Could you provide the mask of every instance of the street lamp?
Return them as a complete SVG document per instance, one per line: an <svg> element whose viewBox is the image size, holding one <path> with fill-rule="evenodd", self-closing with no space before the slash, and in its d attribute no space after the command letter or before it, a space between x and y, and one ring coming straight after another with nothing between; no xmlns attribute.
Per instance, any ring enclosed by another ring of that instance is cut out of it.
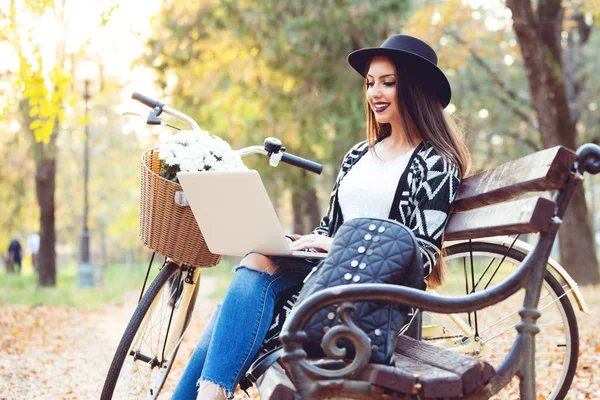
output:
<svg viewBox="0 0 600 400"><path fill-rule="evenodd" d="M89 288L94 286L94 274L90 259L90 245L88 224L89 206L88 186L89 182L89 167L90 163L89 156L89 146L90 132L89 128L90 90L90 85L98 79L98 63L92 59L84 58L77 62L75 71L77 80L83 83L85 107L85 130L84 153L84 193L83 216L83 226L81 240L81 249L80 258L77 271L77 286L80 288Z"/></svg>

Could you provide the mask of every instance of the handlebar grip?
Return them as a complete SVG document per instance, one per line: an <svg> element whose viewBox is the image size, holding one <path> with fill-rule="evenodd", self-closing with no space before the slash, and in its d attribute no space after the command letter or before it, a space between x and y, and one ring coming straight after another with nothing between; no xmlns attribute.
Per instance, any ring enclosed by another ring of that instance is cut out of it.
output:
<svg viewBox="0 0 600 400"><path fill-rule="evenodd" d="M317 174L321 174L323 167L323 165L317 163L294 155L284 152L282 155L281 161L285 162L292 165L305 169L309 171Z"/></svg>
<svg viewBox="0 0 600 400"><path fill-rule="evenodd" d="M155 108L156 106L165 105L158 101L141 94L137 92L133 92L131 98L132 96L132 99L136 100L147 106L151 108Z"/></svg>

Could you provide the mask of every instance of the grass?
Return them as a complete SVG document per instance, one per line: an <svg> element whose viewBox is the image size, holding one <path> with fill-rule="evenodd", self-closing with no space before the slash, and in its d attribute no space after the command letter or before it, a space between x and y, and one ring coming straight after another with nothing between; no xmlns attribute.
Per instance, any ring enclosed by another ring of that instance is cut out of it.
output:
<svg viewBox="0 0 600 400"><path fill-rule="evenodd" d="M30 306L45 305L75 307L85 309L94 309L106 304L117 304L121 302L127 292L141 287L145 274L145 268L141 265L135 265L129 268L123 265L112 265L104 271L102 284L93 288L83 289L77 287L77 266L73 264L57 269L57 283L55 287L37 287L37 277L32 271L24 270L22 275L7 275L4 271L0 273L0 305L17 305Z"/></svg>
<svg viewBox="0 0 600 400"><path fill-rule="evenodd" d="M57 268L57 287L43 288L37 286L37 277L28 265L24 265L22 275L9 275L4 270L0 271L0 306L14 306L19 305L31 307L41 305L46 305L66 307L73 307L81 309L96 309L108 304L121 304L127 293L140 292L147 270L147 265L139 264L128 267L123 264L115 264L110 266L103 271L102 283L93 288L82 289L77 287L77 266L75 263ZM209 296L214 299L222 299L232 276L231 272L236 260L225 258L217 267L203 269L202 277L212 277L216 279L215 289ZM161 263L156 260L149 276L149 283L157 274Z"/></svg>

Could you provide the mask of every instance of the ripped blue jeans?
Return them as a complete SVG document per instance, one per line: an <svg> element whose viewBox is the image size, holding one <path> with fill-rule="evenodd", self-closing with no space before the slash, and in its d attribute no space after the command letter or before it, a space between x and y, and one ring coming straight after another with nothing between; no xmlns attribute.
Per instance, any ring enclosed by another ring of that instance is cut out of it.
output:
<svg viewBox="0 0 600 400"><path fill-rule="evenodd" d="M236 387L258 352L269 329L276 302L280 294L293 287L300 287L304 279L315 264L309 260L295 258L275 257L274 263L280 266L276 272L271 274L241 266L237 268L222 304L218 305L206 326L172 397L175 400L186 400L195 399L200 382L212 382L224 389L226 398L232 397Z"/></svg>

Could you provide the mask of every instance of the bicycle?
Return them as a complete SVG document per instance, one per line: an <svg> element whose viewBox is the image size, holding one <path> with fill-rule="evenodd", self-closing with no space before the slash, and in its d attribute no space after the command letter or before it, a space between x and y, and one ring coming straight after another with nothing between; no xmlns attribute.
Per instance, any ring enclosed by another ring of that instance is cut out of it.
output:
<svg viewBox="0 0 600 400"><path fill-rule="evenodd" d="M568 295L572 293L581 311L588 313L587 306L576 284L555 260L549 259L545 274L539 307L543 315L538 321L541 330L536 339L536 368L543 372L536 375L536 391L547 399L564 399L570 387L576 371L579 349L578 327L575 312ZM520 291L503 302L474 313L461 315L425 314L422 333L423 339L458 352L482 358L496 367L503 361L517 334L515 327L520 320L518 312L523 303L524 291ZM517 269L531 249L530 245L515 238L505 237L495 237L468 242L446 243L446 259L448 275L444 284L437 292L442 295L462 295L477 292L496 285ZM514 379L510 384L492 399L519 399L519 379Z"/></svg>
<svg viewBox="0 0 600 400"><path fill-rule="evenodd" d="M190 322L198 294L202 267L215 266L219 261L221 256L211 254L203 265L166 258L158 274L145 291L145 281L138 305L117 348L106 378L101 396L102 400L117 398L157 398L166 380ZM561 354L556 373L537 377L538 390L550 399L563 399L571 384L577 364L579 342L576 317L568 294L572 293L581 311L587 312L587 307L576 284L556 261L549 259L544 283L543 317L549 320L543 334L538 335L538 348L545 346L544 350L560 349ZM502 360L507 350L500 347L503 342L512 343L514 338L513 317L518 314L522 302L518 293L500 304L468 315L450 315L425 314L422 338L444 347L483 358L491 362ZM495 284L517 267L532 248L517 238L499 237L473 241L446 243L447 280L438 292L445 294L473 293ZM318 164L289 154L277 139L268 138L262 146L252 146L238 150L239 155L262 154L268 157L273 167L281 161L318 173L322 167ZM190 117L156 100L134 93L131 97L152 109L146 118L147 124L173 126L161 120L160 115L165 113L186 124L193 130L200 130L196 122ZM187 206L184 193L177 191L172 200L181 207ZM544 361L545 351L536 351L536 360ZM501 392L501 399L511 395L511 387Z"/></svg>
<svg viewBox="0 0 600 400"><path fill-rule="evenodd" d="M189 245L181 246L156 242L164 242L164 236L157 239L148 236L142 239L153 250L169 249L164 255L172 258L166 258L157 275L145 291L145 288L154 256L151 260L138 305L118 346L110 366L100 399L110 399L116 396L128 398L131 393L145 397L156 398L163 386L189 324L198 294L202 267L209 267L217 265L222 256L210 253L205 247L193 256L186 253L191 250ZM321 165L286 152L280 141L274 138L268 138L262 146L251 146L236 151L241 157L253 154L261 154L269 157L270 166L277 166L281 161L319 174L322 169ZM194 131L202 130L192 118L158 101L135 92L131 97L153 109L145 119L148 125L164 125L180 129L161 120L160 115L165 113L186 124ZM185 195L182 191L175 191L170 200L179 207L189 207ZM143 155L142 164L143 174L148 172L146 163L157 164L157 154L147 152ZM146 236L154 221L143 221L148 216L142 216L141 227L141 236ZM188 224L195 224L192 213L188 212L188 216L180 217ZM185 236L183 242L194 241ZM194 234L201 235L196 226ZM201 248L204 243L203 238L200 237Z"/></svg>

